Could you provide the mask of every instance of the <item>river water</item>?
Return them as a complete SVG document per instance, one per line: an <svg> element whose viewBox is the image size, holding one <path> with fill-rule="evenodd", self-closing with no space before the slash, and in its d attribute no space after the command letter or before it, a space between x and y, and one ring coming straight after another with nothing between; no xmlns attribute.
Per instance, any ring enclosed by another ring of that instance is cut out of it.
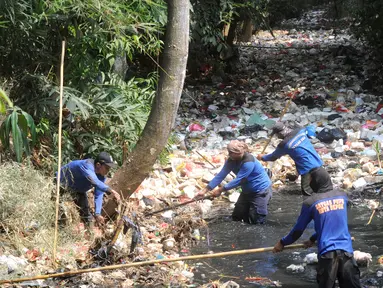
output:
<svg viewBox="0 0 383 288"><path fill-rule="evenodd" d="M270 203L268 220L267 224L262 226L250 225L231 221L229 217L232 209L224 208L220 210L222 215L210 221L207 229L201 229L201 235L205 238L192 250L193 254L204 254L210 251L215 253L234 250L249 249L273 246L282 237L288 233L293 226L299 214L303 198L299 195L289 195L275 193ZM195 275L195 283L204 284L217 279L222 283L231 280L239 284L243 287L268 287L246 281L245 277L266 277L274 281L280 281L283 287L303 287L308 288L317 286L315 265L307 265L303 273L291 273L286 271L286 267L292 264L302 264L305 256L310 253L318 251L315 247L309 249L289 250L276 254L270 252L238 256L232 256L224 258L207 259L198 263ZM353 245L354 250L358 250L369 253L373 256L373 263L366 267L360 267L364 287L383 287L383 277L377 277L377 271L383 271L383 268L375 264L378 256L383 255L383 227L382 218L375 217L370 225L366 226L371 213L369 209L357 203L349 208L349 227L351 235L355 238ZM312 235L314 229L312 221L301 238L295 243L301 243Z"/></svg>

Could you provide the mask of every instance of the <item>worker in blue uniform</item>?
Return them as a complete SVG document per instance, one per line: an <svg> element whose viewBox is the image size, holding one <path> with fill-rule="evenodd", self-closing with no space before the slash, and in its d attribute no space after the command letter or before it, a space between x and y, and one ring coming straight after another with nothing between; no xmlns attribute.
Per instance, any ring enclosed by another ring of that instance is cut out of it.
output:
<svg viewBox="0 0 383 288"><path fill-rule="evenodd" d="M340 288L360 288L360 272L353 255L352 240L348 229L347 208L348 198L346 193L340 190L334 190L329 188L331 183L323 183L327 180L323 178L315 178L310 184L313 191L316 193L309 197L303 202L300 215L295 225L288 235L279 240L274 247L273 253L281 252L286 245L290 245L299 239L310 221L314 220L315 233L308 240L304 242L306 248L311 247L317 242L318 250L318 258L317 281L320 288L331 288L335 287L335 280L338 279Z"/></svg>
<svg viewBox="0 0 383 288"><path fill-rule="evenodd" d="M315 135L311 127L293 129L290 129L280 122L278 122L273 128L273 134L277 135L278 138L283 140L278 145L273 153L265 155L260 153L257 157L258 160L267 161L274 161L284 155L289 155L294 160L298 174L301 175L301 186L302 194L307 196L311 195L313 191L310 187L310 183L313 179L320 178L324 178L325 181L320 181L327 184L332 188L331 178L327 171L323 167L323 162L308 138Z"/></svg>
<svg viewBox="0 0 383 288"><path fill-rule="evenodd" d="M197 197L202 197L208 192L217 187L231 171L236 175L236 178L214 191L213 196L218 196L223 192L241 186L242 191L235 205L232 215L233 221L243 221L252 224L264 224L268 213L267 207L272 195L271 181L265 169L255 157L249 153L247 145L242 141L234 140L229 143L227 147L229 158L225 163L221 171L211 180L207 186L197 194Z"/></svg>
<svg viewBox="0 0 383 288"><path fill-rule="evenodd" d="M107 175L111 167L115 167L115 164L111 156L106 152L101 152L95 159L75 160L69 163L61 168L61 176L60 185L64 190L68 190L74 193L76 203L80 208L80 214L85 223L89 224L93 221L93 216L91 213L88 201L87 191L94 187L94 204L95 206L94 217L97 223L101 225L104 224L104 219L101 212L104 194L111 195L118 201L120 200L120 195L114 190L104 183Z"/></svg>

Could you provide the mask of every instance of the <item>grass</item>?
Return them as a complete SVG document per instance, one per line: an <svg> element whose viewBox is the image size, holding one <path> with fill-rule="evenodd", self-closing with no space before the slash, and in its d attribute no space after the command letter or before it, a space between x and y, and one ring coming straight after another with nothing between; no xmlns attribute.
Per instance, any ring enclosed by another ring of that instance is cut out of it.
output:
<svg viewBox="0 0 383 288"><path fill-rule="evenodd" d="M55 201L53 196L55 193L55 185L52 178L46 177L39 172L33 169L33 167L15 163L0 164L0 235L2 239L6 239L13 251L8 251L14 254L16 249L19 255L24 254L26 248L31 250L36 249L42 253L52 256L55 221ZM78 221L79 217L74 217L72 223L68 223L64 226L59 228L59 238L58 249L70 246L77 241L85 241L84 234L79 233L75 228L79 223ZM73 203L68 195L61 197L62 202ZM72 209L78 214L77 210L73 205Z"/></svg>

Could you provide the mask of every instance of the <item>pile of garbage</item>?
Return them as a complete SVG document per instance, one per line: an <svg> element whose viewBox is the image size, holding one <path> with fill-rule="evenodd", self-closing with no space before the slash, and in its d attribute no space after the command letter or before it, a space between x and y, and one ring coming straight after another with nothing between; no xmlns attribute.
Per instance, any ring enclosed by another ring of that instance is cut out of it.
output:
<svg viewBox="0 0 383 288"><path fill-rule="evenodd" d="M186 87L176 125L181 143L183 149L205 149L211 158L232 139L240 139L248 143L254 153L260 153L274 123L280 121L293 128L310 126L314 133L312 143L325 162L325 166L332 176L335 185L344 189L359 190L368 188L370 184L381 182L383 173L380 158L383 130L382 124L383 102L379 93L372 94L369 80L365 78L371 60L365 55L364 46L349 34L347 28L336 32L330 30L300 31L296 29L280 30L275 33L276 39L264 32L248 45L239 47L240 55L236 64L238 72L235 79L228 82L219 77L212 75L212 85L195 87L191 86ZM268 164L278 182L273 184L276 189L290 182L300 181L294 175L295 169L290 158L282 158L274 164ZM300 19L288 20L298 27L300 22L310 19L309 23L322 23L324 11L318 11ZM272 152L278 142L274 138L265 153Z"/></svg>

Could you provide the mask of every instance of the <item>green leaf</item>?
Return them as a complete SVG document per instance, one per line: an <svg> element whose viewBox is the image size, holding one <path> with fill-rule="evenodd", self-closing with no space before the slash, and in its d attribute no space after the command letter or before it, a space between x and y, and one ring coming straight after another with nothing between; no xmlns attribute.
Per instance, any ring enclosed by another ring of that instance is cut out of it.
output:
<svg viewBox="0 0 383 288"><path fill-rule="evenodd" d="M28 138L27 134L25 134L22 130L21 132L21 136L24 149L27 155L30 155L30 147Z"/></svg>
<svg viewBox="0 0 383 288"><path fill-rule="evenodd" d="M18 114L16 110L14 110L11 115L12 136L13 140L13 145L14 151L16 155L16 160L21 163L22 157L23 148L21 131L18 125Z"/></svg>
<svg viewBox="0 0 383 288"><path fill-rule="evenodd" d="M32 140L32 143L35 143L36 141L36 135L37 131L36 130L36 126L32 117L32 116L24 111L22 111L22 113L27 122L27 126L28 125Z"/></svg>
<svg viewBox="0 0 383 288"><path fill-rule="evenodd" d="M9 115L6 119L4 123L5 123L5 147L8 148L9 148L10 141L9 137L11 128L11 115Z"/></svg>
<svg viewBox="0 0 383 288"><path fill-rule="evenodd" d="M0 114L6 114L6 107L3 101L1 99L0 101Z"/></svg>
<svg viewBox="0 0 383 288"><path fill-rule="evenodd" d="M5 91L0 88L0 102L2 101L7 103L9 107L13 107L13 103L12 102L8 97L5 92Z"/></svg>
<svg viewBox="0 0 383 288"><path fill-rule="evenodd" d="M28 124L26 119L23 114L18 114L18 125L20 129L24 134L28 135Z"/></svg>
<svg viewBox="0 0 383 288"><path fill-rule="evenodd" d="M7 103L9 107L13 107L13 104L8 97L4 91L0 88L0 114L1 114L5 115L7 110Z"/></svg>
<svg viewBox="0 0 383 288"><path fill-rule="evenodd" d="M5 133L5 124L4 121L0 127L0 140L3 146L5 147L9 146L9 138L7 141L7 137ZM8 144L7 146L7 142L8 140Z"/></svg>

